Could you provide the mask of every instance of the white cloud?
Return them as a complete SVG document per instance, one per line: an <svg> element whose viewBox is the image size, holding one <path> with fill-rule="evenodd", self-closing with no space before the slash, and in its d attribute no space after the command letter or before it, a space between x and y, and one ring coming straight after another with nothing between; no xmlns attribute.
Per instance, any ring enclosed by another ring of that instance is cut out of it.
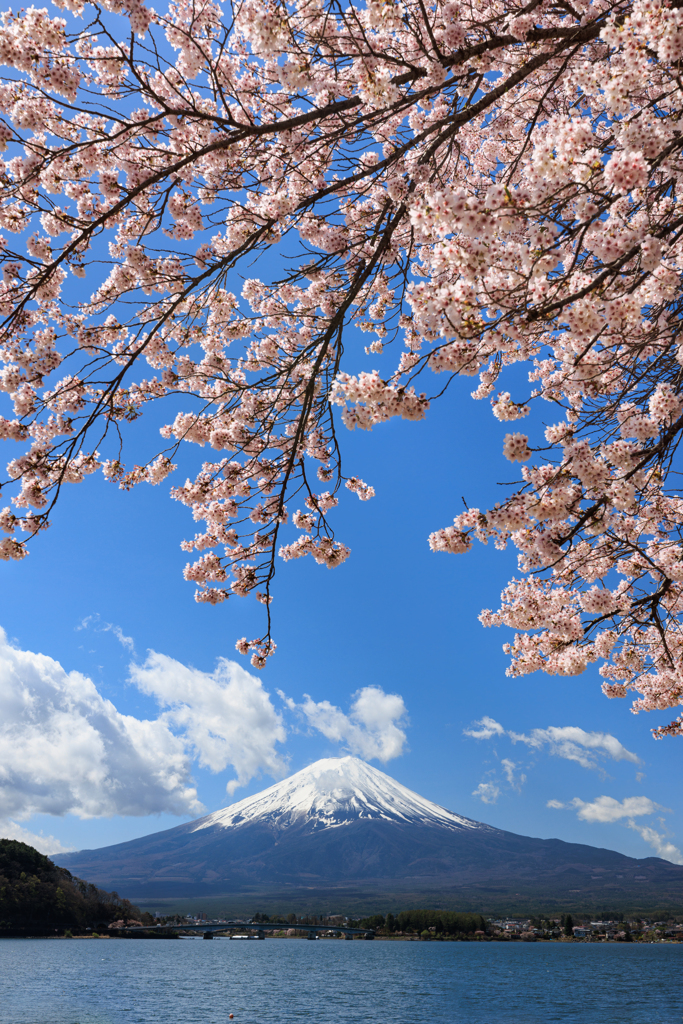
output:
<svg viewBox="0 0 683 1024"><path fill-rule="evenodd" d="M65 846L53 836L45 836L42 832L39 834L33 833L11 820L0 821L0 838L15 840L28 844L47 856L70 852L76 848L69 846Z"/></svg>
<svg viewBox="0 0 683 1024"><path fill-rule="evenodd" d="M683 855L680 850L672 843L667 841L665 836L659 833L650 827L638 824L633 821L629 821L628 826L638 832L647 843L652 846L659 856L677 865L683 865Z"/></svg>
<svg viewBox="0 0 683 1024"><path fill-rule="evenodd" d="M662 808L647 797L638 796L626 798L621 802L609 796L600 796L592 802L586 802L577 797L566 803L554 799L547 802L546 807L556 809L576 809L578 817L589 822L611 823L626 818L631 818L654 813Z"/></svg>
<svg viewBox="0 0 683 1024"><path fill-rule="evenodd" d="M484 716L483 718L474 722L472 727L463 730L464 735L480 740L487 740L493 738L512 734L508 733L501 724L489 716ZM520 771L520 766L509 758L502 758L501 763L508 785L515 790L520 791L527 778L525 774ZM471 794L479 797L486 803L494 803L500 794L500 788L494 783L481 783L479 787Z"/></svg>
<svg viewBox="0 0 683 1024"><path fill-rule="evenodd" d="M481 782L478 786L471 794L481 799L484 804L491 804L495 803L500 795L500 788L494 782Z"/></svg>
<svg viewBox="0 0 683 1024"><path fill-rule="evenodd" d="M590 732L575 726L549 727L545 729L534 729L529 736L509 732L510 738L515 742L521 742L532 748L538 749L548 744L550 754L574 761L587 768L595 768L597 764L595 758L589 751L606 755L616 761L625 760L635 764L641 764L640 760L636 754L627 750L618 739L610 734L595 731Z"/></svg>
<svg viewBox="0 0 683 1024"><path fill-rule="evenodd" d="M575 726L557 727L553 726L543 729L533 729L529 735L506 730L500 723L486 716L473 724L479 729L471 728L465 729L464 734L476 739L489 739L493 737L506 735L515 743L522 743L532 749L539 750L547 745L549 754L573 761L586 768L593 769L598 767L597 756L607 756L616 761L626 760L635 764L641 764L640 760L636 754L626 749L617 738L607 733L594 731L590 732Z"/></svg>
<svg viewBox="0 0 683 1024"><path fill-rule="evenodd" d="M601 796L592 802L585 802L575 797L571 802L571 806L577 809L577 815L580 819L590 822L610 823L626 818L632 818L655 813L661 807L647 797L639 796L626 798L621 802L609 796Z"/></svg>
<svg viewBox="0 0 683 1024"><path fill-rule="evenodd" d="M343 744L350 752L368 760L375 759L385 762L403 754L407 740L403 726L407 724L407 711L402 697L395 694L386 694L380 686L367 686L357 692L348 715L327 701L315 702L306 693L303 705L298 705L283 694L279 694L290 709L301 711L311 726L321 732L326 738Z"/></svg>
<svg viewBox="0 0 683 1024"><path fill-rule="evenodd" d="M506 758L501 760L501 764L503 768L508 784L513 788L520 791L523 785L526 781L526 775L522 773L517 774L519 767L516 763Z"/></svg>
<svg viewBox="0 0 683 1024"><path fill-rule="evenodd" d="M283 701L290 711L298 711L299 707L294 700L286 695L281 689L277 689L276 692L281 700Z"/></svg>
<svg viewBox="0 0 683 1024"><path fill-rule="evenodd" d="M125 647L131 654L135 653L134 639L124 634L120 626L110 623L100 623L100 617L98 612L97 614L84 617L81 621L79 625L75 627L75 631L86 630L93 624L96 632L112 632L121 645Z"/></svg>
<svg viewBox="0 0 683 1024"><path fill-rule="evenodd" d="M464 734L476 739L489 739L495 735L505 735L505 730L503 726L488 716L484 716L481 720L476 721L473 725L481 727L478 729L465 729Z"/></svg>
<svg viewBox="0 0 683 1024"><path fill-rule="evenodd" d="M192 758L216 773L231 766L237 776L226 786L230 793L262 770L281 778L287 767L274 748L285 739L285 728L260 681L233 662L221 659L214 673L204 673L152 651L143 666L131 666L131 678L143 692L154 695L164 710L156 719L140 719L123 713L101 696L92 680L77 672L68 672L50 657L13 648L0 628L0 822L10 829L13 819L23 820L35 813L74 814L82 818L118 815L145 815L163 812L180 815L194 815L203 812L191 774ZM47 837L55 852L59 852L57 841Z"/></svg>
<svg viewBox="0 0 683 1024"><path fill-rule="evenodd" d="M172 734L165 720L141 720L120 713L111 702L101 697L92 681L78 672L66 672L59 663L44 655L15 649L7 642L5 633L0 629L0 818L25 818L34 813L75 814L79 816L142 815L164 811L176 814L192 814L202 811L190 774L190 767L183 740Z"/></svg>
<svg viewBox="0 0 683 1024"><path fill-rule="evenodd" d="M125 635L122 630L121 627L110 623L105 623L102 627L102 631L108 631L112 632L121 645L125 647L133 655L135 650L133 638Z"/></svg>
<svg viewBox="0 0 683 1024"><path fill-rule="evenodd" d="M171 709L162 714L161 721L180 730L202 766L214 772L224 771L229 764L238 776L227 784L229 794L263 770L279 778L286 772L286 764L275 748L286 739L285 728L260 680L232 661L220 658L215 672L208 673L187 666L165 655L151 651L143 666L131 666L131 678L140 690L155 697L160 705Z"/></svg>

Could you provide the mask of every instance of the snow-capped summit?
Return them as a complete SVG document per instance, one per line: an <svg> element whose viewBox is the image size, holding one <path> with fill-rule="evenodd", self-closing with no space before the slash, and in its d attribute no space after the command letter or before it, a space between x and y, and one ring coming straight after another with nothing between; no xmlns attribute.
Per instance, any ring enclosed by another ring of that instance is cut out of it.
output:
<svg viewBox="0 0 683 1024"><path fill-rule="evenodd" d="M306 823L318 828L335 828L362 819L378 819L414 824L435 824L453 829L474 829L487 827L451 812L409 790L384 773L354 756L322 759L284 780L259 793L206 816L194 824L192 832L212 827L235 828L258 822L279 830Z"/></svg>

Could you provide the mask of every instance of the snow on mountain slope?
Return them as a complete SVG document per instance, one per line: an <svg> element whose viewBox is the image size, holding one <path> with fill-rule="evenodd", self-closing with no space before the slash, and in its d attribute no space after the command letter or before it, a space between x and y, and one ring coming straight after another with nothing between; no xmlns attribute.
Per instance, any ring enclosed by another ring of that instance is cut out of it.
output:
<svg viewBox="0 0 683 1024"><path fill-rule="evenodd" d="M380 818L385 820L415 824L436 825L454 830L471 829L489 830L490 827L455 814L407 789L387 775L354 756L322 759L290 777L253 796L240 801L200 819L190 831L194 832L209 828L232 828L258 822L276 829L284 829L296 824L311 824L317 829L327 829L341 826L360 819Z"/></svg>

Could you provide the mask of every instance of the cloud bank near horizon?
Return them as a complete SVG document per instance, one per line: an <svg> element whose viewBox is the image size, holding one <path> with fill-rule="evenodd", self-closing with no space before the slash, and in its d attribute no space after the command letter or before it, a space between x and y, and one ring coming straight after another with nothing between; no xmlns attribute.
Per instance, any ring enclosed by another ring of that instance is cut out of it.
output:
<svg viewBox="0 0 683 1024"><path fill-rule="evenodd" d="M553 809L575 809L580 820L592 823L614 823L626 820L626 827L638 832L641 836L655 851L659 856L675 864L683 865L683 854L679 848L669 841L664 833L658 832L650 826L636 823L635 818L652 815L659 812L669 811L645 796L626 797L621 801L609 796L603 795L588 803L577 797L566 803L555 799L549 800L546 806ZM660 822L664 825L664 818L659 818Z"/></svg>
<svg viewBox="0 0 683 1024"><path fill-rule="evenodd" d="M38 812L61 816L70 812L82 818L118 815L140 816L165 811L178 815L195 814L203 811L190 772L190 765L183 739L173 734L164 720L142 720L120 713L112 703L101 696L92 680L77 671L67 672L57 661L47 656L13 647L0 629L0 819L24 819Z"/></svg>

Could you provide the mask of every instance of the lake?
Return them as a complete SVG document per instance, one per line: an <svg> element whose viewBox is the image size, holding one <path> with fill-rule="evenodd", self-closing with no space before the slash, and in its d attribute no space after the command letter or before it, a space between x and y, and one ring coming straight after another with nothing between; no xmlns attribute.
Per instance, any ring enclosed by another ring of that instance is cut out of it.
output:
<svg viewBox="0 0 683 1024"><path fill-rule="evenodd" d="M0 1024L227 1024L232 1011L235 1024L453 1024L542 1024L680 1024L683 1017L683 944L437 943L324 940L317 941L268 939L260 942L188 939L174 941L0 939Z"/></svg>

